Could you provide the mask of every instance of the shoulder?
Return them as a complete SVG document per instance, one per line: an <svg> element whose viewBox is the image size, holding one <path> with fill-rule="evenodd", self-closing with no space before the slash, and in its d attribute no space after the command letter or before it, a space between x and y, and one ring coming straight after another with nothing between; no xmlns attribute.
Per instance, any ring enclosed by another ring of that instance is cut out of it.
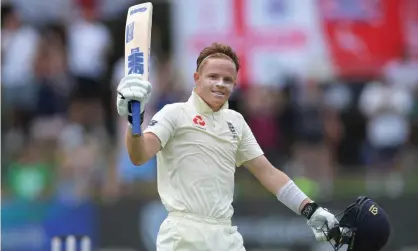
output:
<svg viewBox="0 0 418 251"><path fill-rule="evenodd" d="M174 103L165 105L159 112L159 113L170 114L175 114L173 115L180 113L184 110L185 106L185 103L183 102L177 102L179 103Z"/></svg>
<svg viewBox="0 0 418 251"><path fill-rule="evenodd" d="M229 109L225 109L224 112L226 120L230 120L232 122L238 124L236 125L241 125L246 123L246 122L242 114L234 110Z"/></svg>

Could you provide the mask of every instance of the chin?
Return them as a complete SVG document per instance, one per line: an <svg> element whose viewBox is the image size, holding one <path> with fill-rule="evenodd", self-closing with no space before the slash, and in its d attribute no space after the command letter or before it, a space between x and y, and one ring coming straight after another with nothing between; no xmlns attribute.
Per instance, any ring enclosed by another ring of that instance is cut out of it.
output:
<svg viewBox="0 0 418 251"><path fill-rule="evenodd" d="M217 100L213 102L212 103L213 107L219 107L219 108L223 106L226 101L221 101Z"/></svg>

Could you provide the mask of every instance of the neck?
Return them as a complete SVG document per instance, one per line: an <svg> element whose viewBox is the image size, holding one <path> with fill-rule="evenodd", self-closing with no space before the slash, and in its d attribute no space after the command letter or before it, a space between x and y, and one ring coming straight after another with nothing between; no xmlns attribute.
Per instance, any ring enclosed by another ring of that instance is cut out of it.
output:
<svg viewBox="0 0 418 251"><path fill-rule="evenodd" d="M218 107L215 108L209 105L214 112L216 112L220 110L222 106Z"/></svg>
<svg viewBox="0 0 418 251"><path fill-rule="evenodd" d="M213 112L215 112L219 111L222 107L224 105L218 106L214 106L208 103L203 97L203 94L202 96L197 88L194 90L195 92L200 98L203 102L211 108Z"/></svg>

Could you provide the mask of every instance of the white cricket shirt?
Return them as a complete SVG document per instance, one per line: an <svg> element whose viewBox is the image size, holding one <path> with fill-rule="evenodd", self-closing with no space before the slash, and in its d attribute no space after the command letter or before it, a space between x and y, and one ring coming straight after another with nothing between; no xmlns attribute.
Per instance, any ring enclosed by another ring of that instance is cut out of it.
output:
<svg viewBox="0 0 418 251"><path fill-rule="evenodd" d="M219 111L215 112L193 91L191 96L187 102L170 104L161 109L153 118L144 133L152 132L161 140L162 149L157 153L158 185L158 191L164 205L169 212L177 211L214 218L229 218L234 214L232 205L234 189L234 175L236 166L240 166L245 162L262 155L263 153L248 125L241 114L229 109L227 102Z"/></svg>

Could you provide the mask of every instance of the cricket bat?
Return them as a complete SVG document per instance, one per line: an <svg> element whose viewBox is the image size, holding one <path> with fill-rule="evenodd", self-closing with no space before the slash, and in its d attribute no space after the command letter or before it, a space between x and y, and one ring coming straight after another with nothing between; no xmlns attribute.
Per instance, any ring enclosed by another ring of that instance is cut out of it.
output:
<svg viewBox="0 0 418 251"><path fill-rule="evenodd" d="M125 75L132 74L140 74L144 80L149 80L149 73L150 51L151 39L152 19L153 7L152 3L149 2L132 6L128 10L125 31ZM141 119L140 102L135 101L131 103L132 121L132 135L141 135Z"/></svg>

